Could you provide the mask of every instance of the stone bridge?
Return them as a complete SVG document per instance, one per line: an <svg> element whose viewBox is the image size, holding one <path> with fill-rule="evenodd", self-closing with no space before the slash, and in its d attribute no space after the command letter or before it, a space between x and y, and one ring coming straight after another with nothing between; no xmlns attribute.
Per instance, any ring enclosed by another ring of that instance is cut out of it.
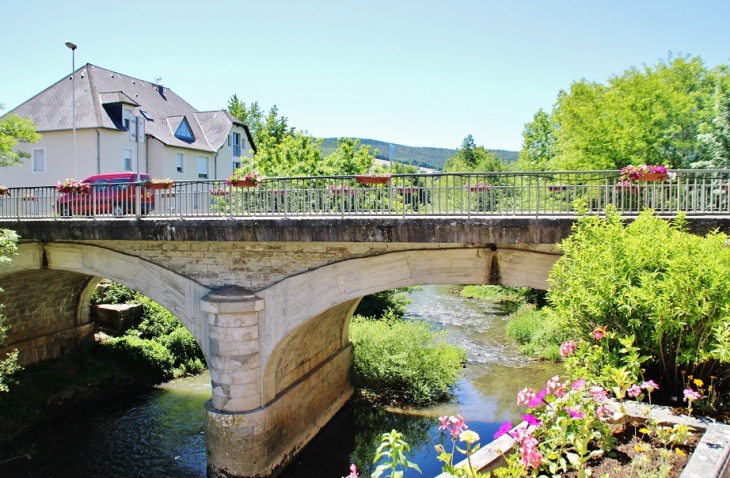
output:
<svg viewBox="0 0 730 478"><path fill-rule="evenodd" d="M5 351L18 348L22 365L59 356L93 333L88 299L102 277L127 285L165 306L189 329L202 349L211 372L212 398L206 405L205 431L209 473L213 476L269 477L285 466L348 400L353 392L349 377L352 355L348 337L348 322L362 296L397 287L433 284L498 284L546 289L549 270L560 254L555 245L569 234L573 217L391 218L360 218L304 219L186 219L28 220L0 222L0 227L16 230L22 238L18 256L0 271L1 300L10 329ZM718 227L728 231L730 219L690 218L692 230L701 234Z"/></svg>

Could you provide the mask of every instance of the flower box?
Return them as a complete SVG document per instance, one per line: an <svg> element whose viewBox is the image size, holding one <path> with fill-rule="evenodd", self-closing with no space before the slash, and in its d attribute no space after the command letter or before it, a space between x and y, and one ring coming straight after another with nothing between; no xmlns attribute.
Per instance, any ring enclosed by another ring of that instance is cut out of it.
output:
<svg viewBox="0 0 730 478"><path fill-rule="evenodd" d="M224 189L220 188L216 189L211 189L208 191L211 196L225 196L229 193Z"/></svg>
<svg viewBox="0 0 730 478"><path fill-rule="evenodd" d="M472 192L485 192L491 189L493 185L486 183L480 183L473 185L469 186L469 190Z"/></svg>
<svg viewBox="0 0 730 478"><path fill-rule="evenodd" d="M33 195L23 195L22 198L23 201L35 201L38 199Z"/></svg>
<svg viewBox="0 0 730 478"><path fill-rule="evenodd" d="M232 180L234 181L229 180L228 182L231 186L236 187L253 187L257 185L256 181L252 180Z"/></svg>
<svg viewBox="0 0 730 478"><path fill-rule="evenodd" d="M634 180L639 181L648 182L665 181L668 177L668 173L662 173L653 172L649 173L645 173Z"/></svg>
<svg viewBox="0 0 730 478"><path fill-rule="evenodd" d="M0 187L0 196L5 195L10 195L10 191L9 189L4 187Z"/></svg>
<svg viewBox="0 0 730 478"><path fill-rule="evenodd" d="M71 179L66 179L63 183L59 182L56 187L57 191L63 194L73 194L85 196L89 194L91 189L89 184L78 181Z"/></svg>
<svg viewBox="0 0 730 478"><path fill-rule="evenodd" d="M146 182L145 185L146 188L154 190L167 190L172 189L172 183L148 182Z"/></svg>
<svg viewBox="0 0 730 478"><path fill-rule="evenodd" d="M397 189L398 194L412 194L417 192L420 188L416 187L400 187L400 185Z"/></svg>
<svg viewBox="0 0 730 478"><path fill-rule="evenodd" d="M548 185L547 188L548 192L554 192L552 193L559 192L564 192L569 190L570 186L566 185Z"/></svg>
<svg viewBox="0 0 730 478"><path fill-rule="evenodd" d="M356 175L355 179L358 184L364 184L377 185L388 184L391 179L390 175L383 176L361 175Z"/></svg>

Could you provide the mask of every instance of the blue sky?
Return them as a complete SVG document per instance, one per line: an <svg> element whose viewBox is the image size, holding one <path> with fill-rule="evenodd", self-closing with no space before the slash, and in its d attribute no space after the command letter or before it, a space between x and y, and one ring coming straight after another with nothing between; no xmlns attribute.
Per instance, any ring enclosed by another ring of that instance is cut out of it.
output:
<svg viewBox="0 0 730 478"><path fill-rule="evenodd" d="M465 136L472 133L477 144L492 148L519 150L523 127L539 108L550 109L559 91L580 78L601 81L632 66L651 65L672 53L700 55L708 67L730 63L730 1L618 0L612 2L515 0L385 1L216 1L160 0L112 2L104 0L76 0L68 2L46 0L0 1L0 44L4 45L0 65L0 100L9 110L71 72L71 52L63 44L69 40L77 44L76 65L90 63L150 82L161 76L163 83L200 110L223 109L234 92L246 103L257 101L265 110L276 104L291 124L318 137L357 136L413 146L458 147Z"/></svg>

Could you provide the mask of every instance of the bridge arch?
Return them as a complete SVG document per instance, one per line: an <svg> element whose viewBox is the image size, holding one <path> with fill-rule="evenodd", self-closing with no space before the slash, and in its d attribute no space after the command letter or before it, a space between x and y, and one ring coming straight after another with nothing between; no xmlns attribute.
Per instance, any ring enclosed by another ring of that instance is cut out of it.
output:
<svg viewBox="0 0 730 478"><path fill-rule="evenodd" d="M0 281L8 293L2 300L10 310L22 311L23 301L28 302L35 297L39 307L45 304L68 314L66 324L74 322L77 327L89 323L89 299L99 281L106 278L125 285L151 298L173 313L194 336L206 355L208 346L207 331L200 308L200 298L210 290L192 280L146 260L97 246L77 243L50 243L31 242L20 244L18 257L0 271ZM23 324L14 324L14 328L22 328ZM41 315L36 310L35 317ZM54 296L48 298L49 292ZM42 302L36 299L42 297Z"/></svg>
<svg viewBox="0 0 730 478"><path fill-rule="evenodd" d="M390 253L343 261L288 278L258 293L267 303L260 321L261 332L267 339L262 342L261 363L265 364L262 377L263 401L269 403L290 386L336 353L348 347L348 322L362 296L400 287L437 284L496 284L531 287L545 289L547 285L547 274L558 256L555 248L501 249L490 247L467 247L458 249L416 250Z"/></svg>

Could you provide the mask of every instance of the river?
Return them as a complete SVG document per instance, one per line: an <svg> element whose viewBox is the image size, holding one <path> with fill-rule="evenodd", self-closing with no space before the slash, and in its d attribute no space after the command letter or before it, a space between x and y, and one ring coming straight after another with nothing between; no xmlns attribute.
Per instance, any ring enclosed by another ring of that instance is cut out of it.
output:
<svg viewBox="0 0 730 478"><path fill-rule="evenodd" d="M348 406L333 419L281 476L285 478L340 478L348 474L349 463L355 462L361 470L370 466L381 434L392 429L401 431L412 447L409 459L419 464L423 474L408 472L405 477L433 477L441 471L433 446L443 438L438 431L438 416L461 414L470 428L480 434L483 443L489 442L497 428L506 420L518 421L521 410L515 403L516 392L527 386L535 388L542 387L548 378L560 372L560 367L554 364L524 360L504 332L508 309L487 301L462 299L452 286L427 286L413 294L406 316L432 321L448 331L449 340L468 350L468 363L451 402L425 409L377 411ZM68 415L35 430L12 445L13 451L3 450L3 456L18 457L0 465L0 476L55 477L206 477L206 460L202 423L204 402L211 397L209 375L205 373L198 376L173 381L132 399L122 399L91 408L71 410Z"/></svg>

